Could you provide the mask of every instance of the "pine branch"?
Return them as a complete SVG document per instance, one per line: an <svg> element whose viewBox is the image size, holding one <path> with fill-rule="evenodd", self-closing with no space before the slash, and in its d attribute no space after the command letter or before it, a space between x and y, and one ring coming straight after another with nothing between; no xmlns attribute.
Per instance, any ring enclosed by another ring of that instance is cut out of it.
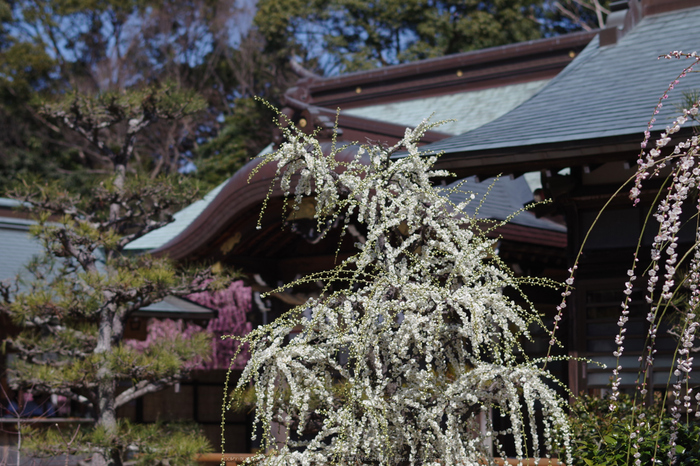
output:
<svg viewBox="0 0 700 466"><path fill-rule="evenodd" d="M68 392L72 392L71 398L86 404L86 399L90 403L94 403L97 399L95 395L92 391L97 387L97 383L84 378L78 381L74 380L67 381L60 383L56 381L48 381L38 377L33 377L29 374L13 370L15 377L9 385L15 389L20 388L42 393L52 393L67 396ZM80 398L81 396L85 399Z"/></svg>
<svg viewBox="0 0 700 466"><path fill-rule="evenodd" d="M50 392L53 394L60 395L77 402L92 409L94 405L90 398L85 396L84 394L76 393L71 390L65 389L67 390L51 390ZM87 392L86 390L82 390L82 392Z"/></svg>
<svg viewBox="0 0 700 466"><path fill-rule="evenodd" d="M172 222L171 218L165 219L167 220L159 221L147 220L145 225L140 229L137 232L126 235L117 243L117 248L122 251L126 246L128 244L152 231L156 230Z"/></svg>
<svg viewBox="0 0 700 466"><path fill-rule="evenodd" d="M60 229L55 232L55 236L64 250L55 252L60 257L72 257L76 259L84 270L88 272L97 272L96 259L92 253L97 246L96 244L92 244L86 248L85 247L81 248L77 247L75 242L71 237L71 232L64 229Z"/></svg>
<svg viewBox="0 0 700 466"><path fill-rule="evenodd" d="M46 259L34 261L27 269L36 278L28 283L28 290L16 294L7 284L0 285L0 296L7 304L1 307L17 322L24 322L28 330L9 342L19 356L10 364L15 386L33 391L58 394L95 408L95 431L105 432L104 444L92 446L104 462L132 444L143 444L143 438L122 444L114 443L119 427L115 409L145 394L155 392L182 379L211 352L211 336L204 332L177 334L153 348L140 350L124 342L124 325L130 314L169 295L179 296L220 286L223 280L208 268L198 270L191 276L166 259L121 254L126 244L172 221L172 209L191 201L197 191L182 180L153 180L145 176L132 176L127 165L134 154L140 132L160 120L176 120L199 110L205 104L191 93L178 91L166 85L142 90L131 90L88 96L73 94L54 104L43 105L40 115L59 122L79 134L102 159L111 161L113 175L92 186L91 195L82 198L69 194L57 184L23 187L11 193L39 215L39 223L31 229L45 247ZM135 381L133 387L118 395L115 388L120 381Z"/></svg>
<svg viewBox="0 0 700 466"><path fill-rule="evenodd" d="M165 377L155 381L142 380L116 397L114 405L118 408L128 403L149 393L160 391L160 390L176 383L182 379L182 377L174 376L169 377Z"/></svg>
<svg viewBox="0 0 700 466"><path fill-rule="evenodd" d="M42 365L55 367L68 366L74 361L69 358L84 358L89 356L92 352L86 352L71 348L53 347L50 354L67 357L64 359L45 359L47 353L45 349L36 347L29 346L22 344L20 340L8 338L7 341L11 343L14 350L21 354L22 358L30 362L34 365L40 366Z"/></svg>

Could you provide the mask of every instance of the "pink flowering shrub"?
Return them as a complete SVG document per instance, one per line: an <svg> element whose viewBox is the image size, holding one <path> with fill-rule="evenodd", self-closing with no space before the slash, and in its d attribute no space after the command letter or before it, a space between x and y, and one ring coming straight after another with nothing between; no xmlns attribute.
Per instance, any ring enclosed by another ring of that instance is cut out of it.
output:
<svg viewBox="0 0 700 466"><path fill-rule="evenodd" d="M212 335L212 359L203 365L203 369L223 369L227 368L242 369L247 363L249 356L247 349L237 351L241 342L230 338L224 339L220 338L225 335L245 336L253 329L251 323L247 321L247 315L251 310L251 288L244 285L242 281L235 281L227 289L214 292L202 292L189 295L188 299L207 307L218 310L218 317L209 322L207 329Z"/></svg>
<svg viewBox="0 0 700 466"><path fill-rule="evenodd" d="M247 314L251 309L251 292L249 287L244 286L242 281L235 281L227 289L213 292L202 292L189 295L187 298L199 304L218 311L218 317L209 321L206 330L199 326L192 323L184 324L182 320L160 319L150 319L148 323L148 334L145 341L130 340L125 343L132 348L142 352L156 343L166 340L171 341L177 338L189 339L200 332L205 331L211 334L211 345L212 351L211 358L207 361L196 360L188 363L188 369L226 369L230 367L234 369L243 368L248 360L249 354L246 349L236 352L240 343L232 339L222 339L222 335L231 335L244 336L251 331L251 323L247 321Z"/></svg>
<svg viewBox="0 0 700 466"><path fill-rule="evenodd" d="M172 342L180 339L189 340L195 335L203 331L201 327L191 323L185 325L182 320L162 319L151 318L148 322L147 326L148 330L147 338L143 341L137 340L128 340L124 343L129 347L143 353L150 348L163 342ZM191 370L204 366L200 357L184 362L183 367L186 370Z"/></svg>

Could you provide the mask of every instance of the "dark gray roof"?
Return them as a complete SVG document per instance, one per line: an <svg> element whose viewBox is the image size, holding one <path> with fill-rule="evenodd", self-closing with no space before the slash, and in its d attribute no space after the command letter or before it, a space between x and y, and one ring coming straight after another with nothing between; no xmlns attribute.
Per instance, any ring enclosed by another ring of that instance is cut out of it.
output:
<svg viewBox="0 0 700 466"><path fill-rule="evenodd" d="M452 183L445 188L452 203L457 204L465 201L470 195L474 193L474 198L463 210L466 214L480 218L502 221L507 219L526 205L534 201L532 193L524 177L512 178L507 176L498 178L490 178L479 182L474 176ZM562 232L566 232L566 227L545 218L537 218L531 211L522 211L508 222L511 223L538 229Z"/></svg>
<svg viewBox="0 0 700 466"><path fill-rule="evenodd" d="M599 47L598 35L561 73L530 99L504 116L478 129L424 147L428 149L453 154L512 148L525 148L536 145L588 140L607 137L639 135L640 143L656 104L668 86L685 67L692 63L688 60L658 60L658 56L676 50L687 52L700 51L700 7L645 17L615 44ZM682 91L700 88L700 75L692 74L684 78L664 104L663 110L657 117L656 129L662 130L671 123L677 111L674 105L682 101ZM470 118L470 109L465 107L463 118Z"/></svg>
<svg viewBox="0 0 700 466"><path fill-rule="evenodd" d="M36 222L31 220L5 216L0 211L0 280L13 280L19 273L23 272L26 265L33 257L43 254L44 250L40 242L29 233L30 226ZM185 318L208 319L216 317L217 311L182 298L167 296L161 301L139 310L135 315L142 317L175 318ZM0 207L16 207L18 203L10 199L0 198Z"/></svg>
<svg viewBox="0 0 700 466"><path fill-rule="evenodd" d="M217 317L217 311L213 309L197 304L187 299L171 296L166 296L163 300L140 309L132 315L139 317L147 317L189 319L210 319Z"/></svg>
<svg viewBox="0 0 700 466"><path fill-rule="evenodd" d="M12 279L20 272L33 256L42 254L43 249L40 243L29 234L29 226L35 222L30 220L7 217L0 217L0 280Z"/></svg>

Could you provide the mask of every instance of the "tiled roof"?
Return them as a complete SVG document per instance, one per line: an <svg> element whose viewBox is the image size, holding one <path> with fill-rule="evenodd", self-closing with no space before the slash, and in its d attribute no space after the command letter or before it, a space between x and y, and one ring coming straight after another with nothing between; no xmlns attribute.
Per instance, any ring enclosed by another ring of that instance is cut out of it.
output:
<svg viewBox="0 0 700 466"><path fill-rule="evenodd" d="M529 98L546 85L549 80L538 80L529 82L439 96L435 96L353 108L341 112L345 114L364 118L414 127L434 112L433 121L448 120L455 120L435 128L437 131L454 135L460 134L479 127L503 115Z"/></svg>
<svg viewBox="0 0 700 466"><path fill-rule="evenodd" d="M127 250L149 250L154 249L166 243L185 229L206 207L217 195L228 181L224 182L205 195L202 199L197 201L180 211L174 214L174 221L135 240L128 244L125 248Z"/></svg>
<svg viewBox="0 0 700 466"><path fill-rule="evenodd" d="M428 149L447 153L479 156L478 152L510 148L528 150L528 146L587 140L609 137L639 135L640 142L657 101L670 83L690 63L686 60L658 60L658 56L676 50L691 52L700 50L700 8L693 8L645 17L631 30L615 44L600 47L597 36L578 57L536 95L507 114L476 130L429 145ZM657 129L665 129L677 111L675 107L683 98L683 92L700 88L700 75L692 74L681 80L657 117ZM463 118L470 118L466 108Z"/></svg>
<svg viewBox="0 0 700 466"><path fill-rule="evenodd" d="M125 248L126 250L139 251L144 251L156 249L164 245L177 236L189 226L206 208L216 197L223 188L231 179L229 178L204 196L201 200L197 201L180 211L174 214L174 221L167 225L151 232L129 243ZM271 152L274 144L271 143L258 154L258 157Z"/></svg>
<svg viewBox="0 0 700 466"><path fill-rule="evenodd" d="M472 194L476 197L463 209L466 214L480 218L502 221L507 219L526 205L534 201L532 193L523 176L513 179L508 177L492 178L478 182L474 176L450 184L444 189L455 190L447 195L454 204L459 204ZM542 230L561 232L566 232L566 227L545 218L537 218L531 211L523 211L508 221L509 223Z"/></svg>

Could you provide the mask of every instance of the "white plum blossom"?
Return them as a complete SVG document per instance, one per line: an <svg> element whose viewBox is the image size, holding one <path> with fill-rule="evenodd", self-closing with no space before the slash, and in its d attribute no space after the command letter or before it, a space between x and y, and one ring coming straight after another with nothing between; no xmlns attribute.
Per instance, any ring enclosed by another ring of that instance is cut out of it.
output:
<svg viewBox="0 0 700 466"><path fill-rule="evenodd" d="M507 418L518 457L562 457L570 464L570 433L564 402L552 387L557 384L546 370L523 354L520 341L529 337L528 326L542 324L535 310L517 305L504 289L520 294L520 283L546 283L542 280L516 278L494 253L495 241L484 234L478 220L461 211L466 204L452 205L444 188L435 188L430 179L449 175L431 168L436 158L419 153L417 143L430 125L425 121L394 147L362 146L351 162L339 162L336 155L342 148L336 148L328 155L314 138L287 128L287 140L277 152L265 156L265 162L277 165L277 181L298 206L307 196L314 196L319 232L336 219L346 230L351 220L365 226L366 236L357 253L332 270L296 282L326 284L321 296L310 300L269 325L256 329L246 339L251 357L238 382L234 397L253 382L256 398L255 420L262 428L263 464L306 465L341 464L480 465L494 456L488 444L501 445L489 421L491 414ZM290 340L290 333L296 326L298 334ZM407 151L406 156L395 157L399 150Z"/></svg>

